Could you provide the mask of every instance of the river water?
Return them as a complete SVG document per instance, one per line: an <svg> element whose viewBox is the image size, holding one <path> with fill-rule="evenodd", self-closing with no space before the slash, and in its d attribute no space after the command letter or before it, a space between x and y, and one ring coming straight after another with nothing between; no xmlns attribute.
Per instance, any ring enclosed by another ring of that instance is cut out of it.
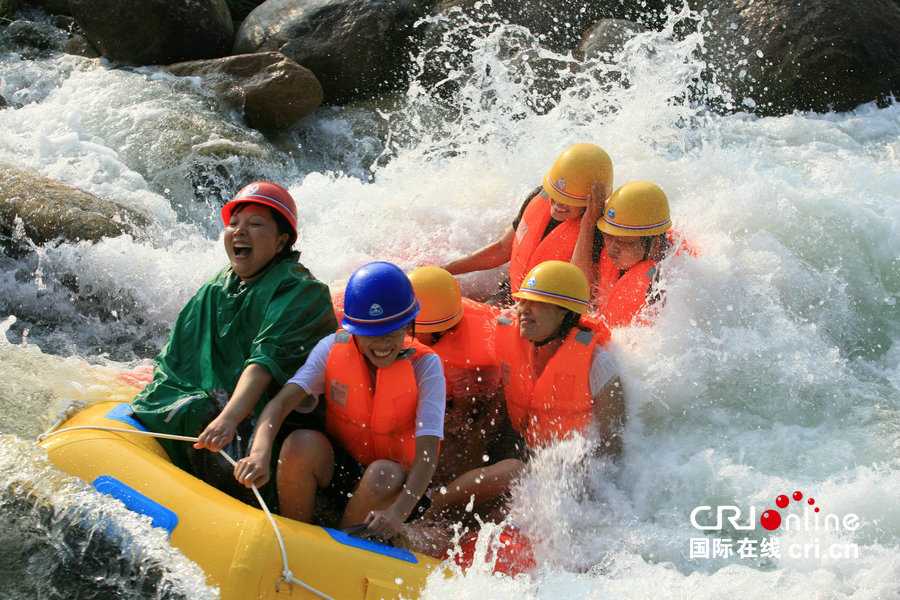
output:
<svg viewBox="0 0 900 600"><path fill-rule="evenodd" d="M900 598L900 411L900 105L860 107L852 113L757 117L744 113L714 114L707 105L742 107L722 89L697 84L703 40L699 34L671 35L690 28L684 14L671 16L666 30L634 38L610 61L590 61L581 69L571 57L541 50L527 31L512 27L480 28L461 19L446 31L445 44L417 58L410 91L356 106L322 108L277 137L264 138L191 79L174 79L153 68L119 71L100 61L53 53L27 58L9 49L0 54L0 92L12 105L0 111L0 159L128 206L152 220L140 233L94 243L57 242L0 258L0 551L0 598L213 598L201 572L140 518L52 467L34 441L70 400L129 399L135 392L126 375L150 364L184 302L226 262L218 206L247 181L267 178L287 186L299 204L302 260L322 281L338 287L361 263L382 258L408 268L464 254L495 239L562 149L585 140L604 146L614 161L616 186L633 179L654 180L668 193L676 225L700 252L668 261L665 301L654 327L620 328L612 340L629 400L624 456L617 467L590 459L577 441L539 455L514 497L513 519L533 540L540 568L528 578L491 577L487 567L429 582L423 598ZM467 292L489 292L501 274L494 272L461 278ZM771 531L761 522L775 511L785 520Z"/></svg>

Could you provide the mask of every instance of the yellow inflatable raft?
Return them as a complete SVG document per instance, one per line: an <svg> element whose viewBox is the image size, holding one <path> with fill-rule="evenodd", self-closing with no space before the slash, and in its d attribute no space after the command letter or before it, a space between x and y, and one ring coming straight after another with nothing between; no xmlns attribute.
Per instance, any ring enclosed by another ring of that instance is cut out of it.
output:
<svg viewBox="0 0 900 600"><path fill-rule="evenodd" d="M63 471L92 483L98 490L120 499L129 509L152 517L154 525L168 529L172 544L206 571L209 584L220 588L222 600L285 598L381 599L414 598L423 587L427 574L440 563L432 558L376 542L350 536L336 530L306 524L274 515L277 531L263 510L244 504L174 466L156 439L138 434L78 428L88 426L133 430L145 430L132 416L128 403L107 402L96 404L76 414L41 442L53 463ZM295 582L289 583L284 580L285 561Z"/></svg>

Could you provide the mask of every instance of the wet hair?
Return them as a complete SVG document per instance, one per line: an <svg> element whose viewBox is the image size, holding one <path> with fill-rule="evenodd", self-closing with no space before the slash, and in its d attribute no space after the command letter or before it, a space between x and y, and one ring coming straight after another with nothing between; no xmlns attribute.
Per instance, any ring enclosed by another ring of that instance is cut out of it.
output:
<svg viewBox="0 0 900 600"><path fill-rule="evenodd" d="M654 236L642 236L641 239L645 252L644 253L644 260L646 260L649 256L652 243L655 238L660 238L661 240L660 250L661 258L664 257L671 245L665 233L661 233Z"/></svg>
<svg viewBox="0 0 900 600"><path fill-rule="evenodd" d="M582 315L572 310L567 310L559 329L560 334L564 337L567 336L570 330L578 325Z"/></svg>

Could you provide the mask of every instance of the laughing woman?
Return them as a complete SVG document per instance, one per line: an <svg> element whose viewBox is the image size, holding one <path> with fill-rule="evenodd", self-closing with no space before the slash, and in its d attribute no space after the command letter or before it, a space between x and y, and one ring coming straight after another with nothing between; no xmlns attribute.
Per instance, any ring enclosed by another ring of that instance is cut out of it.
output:
<svg viewBox="0 0 900 600"><path fill-rule="evenodd" d="M224 245L230 263L205 284L180 312L167 342L155 361L153 381L131 402L135 415L150 431L200 437L193 447L185 442L162 440L163 446L176 465L239 497L247 491L241 486L234 486L229 464L219 462L217 451L240 440L245 448L253 425L248 417L258 415L270 397L304 361L319 340L337 329L328 287L314 278L298 260L300 255L291 248L297 238L297 209L291 196L282 186L262 181L249 184L221 209L225 226ZM243 455L239 446L231 445L230 451Z"/></svg>

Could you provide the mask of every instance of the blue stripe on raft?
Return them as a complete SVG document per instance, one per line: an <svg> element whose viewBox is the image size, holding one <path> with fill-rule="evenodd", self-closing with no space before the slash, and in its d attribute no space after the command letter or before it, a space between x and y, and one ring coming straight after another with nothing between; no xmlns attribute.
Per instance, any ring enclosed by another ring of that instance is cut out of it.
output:
<svg viewBox="0 0 900 600"><path fill-rule="evenodd" d="M106 414L105 418L122 422L135 428L141 431L147 431L146 427L134 418L134 414L128 402L122 402L117 405Z"/></svg>
<svg viewBox="0 0 900 600"><path fill-rule="evenodd" d="M369 551L375 553L412 563L418 563L417 557L410 551L406 549L389 546L375 541L349 535L341 531L325 527L324 530L336 541L341 544Z"/></svg>
<svg viewBox="0 0 900 600"><path fill-rule="evenodd" d="M171 534L178 523L178 517L176 513L113 477L104 475L96 478L92 484L100 493L109 495L119 500L130 510L150 517L154 527L163 527Z"/></svg>

